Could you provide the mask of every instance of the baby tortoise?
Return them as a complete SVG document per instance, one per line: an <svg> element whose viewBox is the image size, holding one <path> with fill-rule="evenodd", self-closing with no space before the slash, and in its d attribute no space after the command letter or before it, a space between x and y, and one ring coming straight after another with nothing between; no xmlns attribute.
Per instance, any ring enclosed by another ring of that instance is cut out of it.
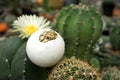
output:
<svg viewBox="0 0 120 80"><path fill-rule="evenodd" d="M40 42L44 42L43 43L53 40L57 38L57 33L56 35L55 31L51 30L52 31L46 31L42 33L39 37Z"/></svg>

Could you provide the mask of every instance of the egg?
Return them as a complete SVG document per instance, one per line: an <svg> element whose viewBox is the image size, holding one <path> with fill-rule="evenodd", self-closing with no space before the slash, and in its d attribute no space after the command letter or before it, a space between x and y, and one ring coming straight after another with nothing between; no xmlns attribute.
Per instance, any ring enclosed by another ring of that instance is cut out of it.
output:
<svg viewBox="0 0 120 80"><path fill-rule="evenodd" d="M65 48L65 44L63 39L60 35L60 34L55 31L51 29L41 29L37 31L30 36L27 42L26 46L26 50L28 58L35 64L41 67L49 67L54 65L58 62L60 61L64 54Z"/></svg>

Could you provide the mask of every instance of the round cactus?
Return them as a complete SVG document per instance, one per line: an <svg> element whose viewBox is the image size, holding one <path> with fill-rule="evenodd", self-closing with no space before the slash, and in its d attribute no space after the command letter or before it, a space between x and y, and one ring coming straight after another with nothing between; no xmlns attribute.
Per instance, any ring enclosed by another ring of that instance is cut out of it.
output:
<svg viewBox="0 0 120 80"><path fill-rule="evenodd" d="M102 25L103 27L101 17L98 12L93 6L81 4L77 5L72 4L72 5L67 6L62 9L57 19L56 24L56 28L57 32L58 32L62 35L65 40L66 46L66 56L70 57L73 56L73 55L82 59L89 59L89 58L91 54L90 54L93 49L93 47L96 42L100 36L102 31Z"/></svg>
<svg viewBox="0 0 120 80"><path fill-rule="evenodd" d="M113 48L119 51L120 51L120 37L119 39L120 33L120 25L115 26L111 31L110 34L110 41L112 45Z"/></svg>
<svg viewBox="0 0 120 80"><path fill-rule="evenodd" d="M35 65L29 60L26 54L26 49L25 51L26 44L26 40L22 40L21 38L15 36L15 37L5 39L7 40L1 41L0 42L0 80L45 80L46 75L45 74L45 68L42 68Z"/></svg>
<svg viewBox="0 0 120 80"><path fill-rule="evenodd" d="M48 80L101 80L101 75L94 70L90 65L85 62L78 60L80 59L73 58L67 59L69 58L64 58L63 60L56 65L56 67L54 67L50 74L48 76Z"/></svg>
<svg viewBox="0 0 120 80"><path fill-rule="evenodd" d="M102 70L103 78L102 80L120 80L120 70L116 67L109 67L105 68Z"/></svg>

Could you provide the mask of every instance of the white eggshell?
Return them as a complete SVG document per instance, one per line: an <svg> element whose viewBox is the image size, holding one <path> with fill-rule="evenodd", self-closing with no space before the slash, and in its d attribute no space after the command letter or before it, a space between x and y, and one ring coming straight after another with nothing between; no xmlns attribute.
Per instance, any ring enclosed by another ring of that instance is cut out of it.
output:
<svg viewBox="0 0 120 80"><path fill-rule="evenodd" d="M63 57L65 48L65 44L63 39L56 31L55 33L57 34L57 38L55 39L44 43L39 41L39 36L45 31L49 31L52 29L41 29L32 34L30 38L28 39L26 47L26 51L29 59L35 64L41 67L49 67L54 65Z"/></svg>

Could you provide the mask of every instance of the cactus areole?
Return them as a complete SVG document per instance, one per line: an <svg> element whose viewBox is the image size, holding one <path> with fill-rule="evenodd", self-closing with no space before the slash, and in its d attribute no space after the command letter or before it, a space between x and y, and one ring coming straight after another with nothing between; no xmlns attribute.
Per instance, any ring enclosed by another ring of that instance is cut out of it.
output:
<svg viewBox="0 0 120 80"><path fill-rule="evenodd" d="M102 26L103 26L102 22L101 17L98 12L93 6L81 4L77 5L72 4L72 5L67 6L63 8L58 16L56 23L56 29L63 37L65 39L66 47L65 55L69 57L74 56L78 57L82 59L87 59L89 58L91 54L89 53L92 53L93 48L96 42L100 36L102 31Z"/></svg>
<svg viewBox="0 0 120 80"><path fill-rule="evenodd" d="M35 64L41 67L48 67L53 65L57 63L62 57L64 53L64 48L65 46L63 38L56 32L54 30L50 29L41 29L39 30L32 35L31 36L28 40L27 43L26 48L27 54L31 61Z"/></svg>

